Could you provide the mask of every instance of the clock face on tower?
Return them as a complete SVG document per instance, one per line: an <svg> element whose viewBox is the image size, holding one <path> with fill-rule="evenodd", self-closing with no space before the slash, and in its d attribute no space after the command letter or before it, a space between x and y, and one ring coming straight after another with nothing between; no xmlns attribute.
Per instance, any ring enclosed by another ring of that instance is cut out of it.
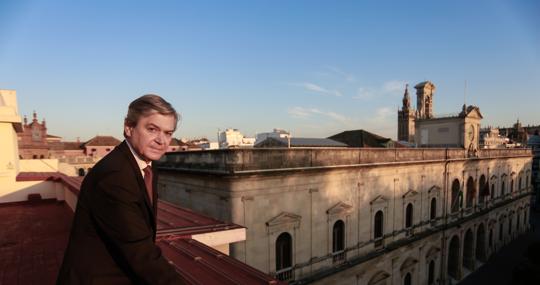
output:
<svg viewBox="0 0 540 285"><path fill-rule="evenodd" d="M470 125L467 131L467 135L470 141L473 141L474 139L475 133L475 129L473 125Z"/></svg>
<svg viewBox="0 0 540 285"><path fill-rule="evenodd" d="M41 133L39 129L33 129L32 132L32 137L33 141L40 141L41 139Z"/></svg>

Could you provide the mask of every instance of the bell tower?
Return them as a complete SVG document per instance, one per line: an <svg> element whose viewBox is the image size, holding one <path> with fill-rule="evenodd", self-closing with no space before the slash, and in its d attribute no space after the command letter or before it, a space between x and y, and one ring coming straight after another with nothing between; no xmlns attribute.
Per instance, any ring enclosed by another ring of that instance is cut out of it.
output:
<svg viewBox="0 0 540 285"><path fill-rule="evenodd" d="M401 110L398 109L398 141L403 141L411 143L414 143L415 129L415 111L411 107L411 102L408 90L408 83L405 88L403 99L402 101L403 103Z"/></svg>
<svg viewBox="0 0 540 285"><path fill-rule="evenodd" d="M425 81L420 83L415 86L417 98L417 103L418 119L429 119L433 118L433 96L436 88L434 84L429 81Z"/></svg>

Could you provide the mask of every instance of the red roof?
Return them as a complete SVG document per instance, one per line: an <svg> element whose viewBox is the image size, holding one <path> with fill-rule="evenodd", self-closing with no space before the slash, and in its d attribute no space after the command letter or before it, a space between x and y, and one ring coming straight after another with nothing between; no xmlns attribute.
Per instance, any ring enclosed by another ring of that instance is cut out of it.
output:
<svg viewBox="0 0 540 285"><path fill-rule="evenodd" d="M207 233L242 228L244 227L235 224L223 222L197 213L189 209L180 207L168 202L159 199L158 207L157 236L162 237L170 235L175 235L185 237L190 237L196 234Z"/></svg>
<svg viewBox="0 0 540 285"><path fill-rule="evenodd" d="M158 209L157 242L167 259L173 263L179 273L191 284L251 284L287 284L284 282L278 281L254 268L201 243L192 239L191 235L243 228L237 224L225 223L164 201L159 200ZM84 177L73 177L57 172L22 172L17 175L16 181L56 181L64 184L76 195L78 195L81 183ZM42 259L55 258L57 262L63 256L63 252L50 256L41 256ZM14 281L5 283L6 285L17 284L27 284ZM56 277L48 274L52 284ZM69 226L64 233L66 238L69 232ZM42 282L50 283L36 277ZM56 271L59 265L55 262ZM64 246L67 239L63 238ZM23 203L20 207L26 207ZM4 284L2 278L0 284Z"/></svg>
<svg viewBox="0 0 540 285"><path fill-rule="evenodd" d="M53 200L45 200L44 202L34 203L12 203L0 204L0 228L0 285L20 285L33 284L54 285L68 240L73 217L71 209L64 203L58 203Z"/></svg>
<svg viewBox="0 0 540 285"><path fill-rule="evenodd" d="M191 239L179 239L171 240L163 239L157 242L167 260L174 262L173 264L185 280L190 284L218 285L259 284L287 284L284 282L278 281L252 267L245 264L199 242Z"/></svg>
<svg viewBox="0 0 540 285"><path fill-rule="evenodd" d="M121 141L111 136L95 136L95 137L91 139L85 143L85 146L115 146L121 143Z"/></svg>

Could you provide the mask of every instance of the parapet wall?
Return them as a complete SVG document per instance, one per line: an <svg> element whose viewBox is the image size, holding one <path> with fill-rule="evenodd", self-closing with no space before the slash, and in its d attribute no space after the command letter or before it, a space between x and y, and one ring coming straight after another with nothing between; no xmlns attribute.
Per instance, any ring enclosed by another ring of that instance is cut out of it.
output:
<svg viewBox="0 0 540 285"><path fill-rule="evenodd" d="M532 157L532 149L486 149L480 150L472 156L464 149L456 149L413 148L409 149L397 148L393 149L381 148L305 148L282 149L271 148L267 149L234 149L168 153L159 163L159 168L185 170L198 172L229 173L247 171L285 169L293 168L327 167L379 163L394 163L420 161L483 159L511 157Z"/></svg>

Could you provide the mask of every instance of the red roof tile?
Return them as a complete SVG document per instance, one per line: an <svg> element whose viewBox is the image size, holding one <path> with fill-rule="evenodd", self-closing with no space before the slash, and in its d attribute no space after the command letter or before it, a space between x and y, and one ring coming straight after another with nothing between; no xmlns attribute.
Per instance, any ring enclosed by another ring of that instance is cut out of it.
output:
<svg viewBox="0 0 540 285"><path fill-rule="evenodd" d="M177 270L189 284L219 285L258 284L287 284L284 282L278 281L263 273L258 270L220 252L197 241L190 239L176 239L172 240L162 239L157 243L166 258L173 263Z"/></svg>
<svg viewBox="0 0 540 285"><path fill-rule="evenodd" d="M190 237L195 234L207 233L219 231L244 228L235 224L227 223L196 213L189 209L180 207L165 201L159 199L158 208L158 219L157 223L158 237L175 234L186 237Z"/></svg>
<svg viewBox="0 0 540 285"><path fill-rule="evenodd" d="M111 136L95 136L95 137L89 140L85 143L85 146L115 146L121 143L121 141Z"/></svg>
<svg viewBox="0 0 540 285"><path fill-rule="evenodd" d="M70 208L65 204L48 200L38 203L16 203L0 204L0 228L0 275L0 285L54 284L63 258L65 248L68 240L73 214Z"/></svg>

